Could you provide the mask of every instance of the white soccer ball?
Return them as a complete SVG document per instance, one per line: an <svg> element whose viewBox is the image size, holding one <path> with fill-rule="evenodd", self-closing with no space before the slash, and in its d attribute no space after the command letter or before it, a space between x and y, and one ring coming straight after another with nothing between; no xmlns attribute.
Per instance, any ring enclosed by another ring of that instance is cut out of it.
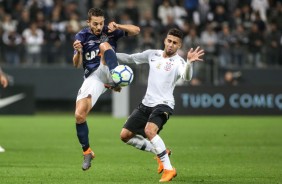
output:
<svg viewBox="0 0 282 184"><path fill-rule="evenodd" d="M0 146L0 153L3 152L5 152L5 149L4 148Z"/></svg>
<svg viewBox="0 0 282 184"><path fill-rule="evenodd" d="M134 75L132 70L129 66L125 65L118 65L112 72L112 78L115 84L119 85L120 87L124 87L129 85L133 81Z"/></svg>

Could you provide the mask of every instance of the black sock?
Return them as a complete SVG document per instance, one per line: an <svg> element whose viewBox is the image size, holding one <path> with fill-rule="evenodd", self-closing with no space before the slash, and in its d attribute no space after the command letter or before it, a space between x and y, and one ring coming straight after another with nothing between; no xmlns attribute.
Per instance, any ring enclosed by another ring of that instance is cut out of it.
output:
<svg viewBox="0 0 282 184"><path fill-rule="evenodd" d="M109 68L110 72L111 71L117 66L118 66L117 57L115 52L111 49L107 50L106 50L104 54L104 56L106 63Z"/></svg>
<svg viewBox="0 0 282 184"><path fill-rule="evenodd" d="M76 126L77 136L84 152L85 151L89 148L89 140L88 136L89 132L87 123L85 120L85 122L80 124L76 124Z"/></svg>

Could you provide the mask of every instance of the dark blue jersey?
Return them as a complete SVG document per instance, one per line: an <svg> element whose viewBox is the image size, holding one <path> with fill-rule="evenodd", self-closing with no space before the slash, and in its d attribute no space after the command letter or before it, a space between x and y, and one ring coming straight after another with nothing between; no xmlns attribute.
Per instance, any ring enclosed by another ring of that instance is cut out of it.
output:
<svg viewBox="0 0 282 184"><path fill-rule="evenodd" d="M96 35L92 33L90 28L85 28L83 29L75 35L75 40L80 40L83 47L82 49L83 55L83 62L84 76L87 77L94 71L99 67L101 58L99 48L101 41L108 39L108 42L116 52L117 42L119 38L129 35L125 32L121 30L116 30L112 33L108 33L108 27L106 26L105 25L100 35Z"/></svg>

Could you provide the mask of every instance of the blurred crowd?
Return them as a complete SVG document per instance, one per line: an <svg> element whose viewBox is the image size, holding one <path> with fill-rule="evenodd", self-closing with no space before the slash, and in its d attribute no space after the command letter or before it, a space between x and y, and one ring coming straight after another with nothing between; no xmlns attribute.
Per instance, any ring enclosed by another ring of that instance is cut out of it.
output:
<svg viewBox="0 0 282 184"><path fill-rule="evenodd" d="M5 65L18 66L71 65L73 52L72 44L75 35L81 28L86 26L87 12L90 7L99 7L105 10L106 16L106 22L115 21L122 24L133 24L141 26L141 34L136 37L127 38L120 41L118 47L118 52L132 53L148 49L163 48L163 39L168 29L176 26L183 31L185 35L183 46L179 54L185 57L188 49L199 45L206 50L205 62L194 66L195 76L192 84L197 85L213 78L218 83L222 82L226 71L236 71L237 69L250 67L255 68L282 67L282 0L174 0L90 0L0 0L0 64Z"/></svg>

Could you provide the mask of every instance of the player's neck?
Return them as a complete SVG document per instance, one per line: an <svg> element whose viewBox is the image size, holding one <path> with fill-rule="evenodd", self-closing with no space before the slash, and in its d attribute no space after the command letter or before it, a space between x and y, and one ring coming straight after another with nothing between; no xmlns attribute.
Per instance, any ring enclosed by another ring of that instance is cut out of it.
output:
<svg viewBox="0 0 282 184"><path fill-rule="evenodd" d="M169 55L165 52L163 52L163 58L170 58L176 55L177 53L176 52L173 54Z"/></svg>

